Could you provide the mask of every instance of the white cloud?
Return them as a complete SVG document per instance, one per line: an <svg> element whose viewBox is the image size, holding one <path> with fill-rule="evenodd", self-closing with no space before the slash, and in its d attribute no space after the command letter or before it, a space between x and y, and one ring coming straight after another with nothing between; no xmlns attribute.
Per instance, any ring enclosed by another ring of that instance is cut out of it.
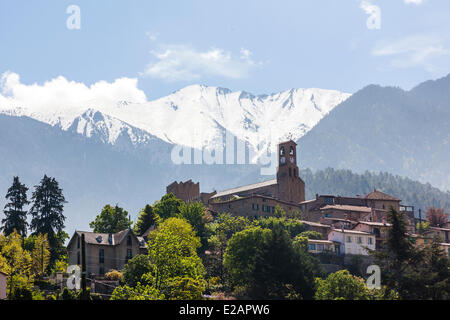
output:
<svg viewBox="0 0 450 320"><path fill-rule="evenodd" d="M4 72L0 78L0 108L4 108L27 107L31 110L54 110L58 108L72 109L92 107L107 107L116 105L118 101L130 101L138 103L146 102L147 100L145 93L137 87L137 79L125 78L117 79L113 82L100 81L88 86L83 83L68 80L61 76L46 82L43 85L34 83L29 85L21 83L19 75L11 72Z"/></svg>
<svg viewBox="0 0 450 320"><path fill-rule="evenodd" d="M413 4L418 5L423 3L423 0L404 0L404 3L407 4Z"/></svg>
<svg viewBox="0 0 450 320"><path fill-rule="evenodd" d="M247 77L252 69L256 66L261 64L254 61L250 58L252 53L248 50L243 48L240 52L240 56L234 56L231 52L216 48L211 48L205 51L201 51L189 45L172 45L163 44L158 46L158 49L151 52L156 61L149 64L142 74L149 77L162 79L168 81L193 81L201 79L205 77L216 76L227 78L236 79Z"/></svg>
<svg viewBox="0 0 450 320"><path fill-rule="evenodd" d="M446 48L444 39L436 36L422 35L412 35L404 38L378 44L372 51L373 56L379 56L392 57L391 66L399 68L422 67L431 73L437 70L436 61L440 58L450 55L450 50Z"/></svg>

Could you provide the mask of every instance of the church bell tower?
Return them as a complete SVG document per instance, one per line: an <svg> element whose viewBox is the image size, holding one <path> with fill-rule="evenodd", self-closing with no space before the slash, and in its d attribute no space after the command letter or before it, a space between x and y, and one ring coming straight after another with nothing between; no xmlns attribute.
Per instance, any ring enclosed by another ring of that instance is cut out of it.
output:
<svg viewBox="0 0 450 320"><path fill-rule="evenodd" d="M278 198L283 201L293 202L297 203L305 201L305 183L299 176L299 170L297 164L296 143L291 140L278 144L278 165L277 172L278 194Z"/></svg>

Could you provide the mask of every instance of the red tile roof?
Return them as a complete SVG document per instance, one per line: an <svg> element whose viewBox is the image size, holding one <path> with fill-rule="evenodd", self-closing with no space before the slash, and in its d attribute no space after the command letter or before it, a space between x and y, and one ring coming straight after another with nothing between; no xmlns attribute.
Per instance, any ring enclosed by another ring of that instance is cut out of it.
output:
<svg viewBox="0 0 450 320"><path fill-rule="evenodd" d="M346 211L363 212L368 213L372 212L372 209L369 207L360 206L346 205L326 205L326 206L321 209L324 210L332 209L337 210Z"/></svg>
<svg viewBox="0 0 450 320"><path fill-rule="evenodd" d="M374 191L370 193L365 197L366 199L381 200L402 201L401 200L391 196L378 190L374 189Z"/></svg>

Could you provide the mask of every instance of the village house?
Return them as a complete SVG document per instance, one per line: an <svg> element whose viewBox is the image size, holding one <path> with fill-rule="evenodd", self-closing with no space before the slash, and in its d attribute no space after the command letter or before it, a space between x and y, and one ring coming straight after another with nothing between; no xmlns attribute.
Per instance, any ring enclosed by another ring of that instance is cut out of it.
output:
<svg viewBox="0 0 450 320"><path fill-rule="evenodd" d="M336 228L341 228L342 221L352 221L356 222L363 221L368 221L384 223L388 222L388 211L390 207L403 213L406 219L408 231L412 233L415 231L415 218L414 207L400 204L401 200L391 196L378 190L374 189L375 190L365 196L349 197L344 197L329 195L320 195L316 194L316 199L305 201L300 203L300 208L304 215L306 220L329 224ZM324 219L328 219L327 223ZM333 219L333 223L329 222Z"/></svg>
<svg viewBox="0 0 450 320"><path fill-rule="evenodd" d="M0 272L0 300L5 300L7 297L7 279L8 275L5 273L1 271Z"/></svg>
<svg viewBox="0 0 450 320"><path fill-rule="evenodd" d="M377 249L381 248L382 244L387 238L389 229L391 226L391 224L387 223L368 221L359 221L357 225L353 228L353 230L366 232L374 235L375 236L376 244L376 249Z"/></svg>
<svg viewBox="0 0 450 320"><path fill-rule="evenodd" d="M331 226L329 225L319 223L310 221L300 220L298 221L307 226L307 231L314 231L319 233L322 235L322 239L327 239L329 231L331 230Z"/></svg>
<svg viewBox="0 0 450 320"><path fill-rule="evenodd" d="M114 269L119 270L123 269L124 265L133 257L146 252L146 243L143 237L138 237L133 233L131 229L127 229L113 234L88 232L82 231L75 231L67 247L69 260L69 265L82 265L81 239L83 233L85 238L86 264L86 271L88 275L95 276L102 276L107 272Z"/></svg>
<svg viewBox="0 0 450 320"><path fill-rule="evenodd" d="M339 243L338 249L336 248L336 254L368 255L368 251L366 248L373 250L375 250L375 236L372 234L366 232L354 230L336 229L332 229L328 235L328 240L330 241Z"/></svg>
<svg viewBox="0 0 450 320"><path fill-rule="evenodd" d="M436 237L440 238L442 242L446 243L450 243L450 229L445 228L433 227L429 227L424 233L427 237L431 238Z"/></svg>
<svg viewBox="0 0 450 320"><path fill-rule="evenodd" d="M326 225L330 226L330 228L351 230L358 222L353 220L343 219L339 218L325 217L324 216L320 219L320 223Z"/></svg>
<svg viewBox="0 0 450 320"><path fill-rule="evenodd" d="M417 247L422 248L431 244L433 240L433 234L425 233L421 234L408 234L408 240ZM439 244L442 251L450 257L450 243L448 242L443 242Z"/></svg>
<svg viewBox="0 0 450 320"><path fill-rule="evenodd" d="M338 253L340 244L329 240L324 240L308 239L308 252L313 253L322 253L327 252Z"/></svg>

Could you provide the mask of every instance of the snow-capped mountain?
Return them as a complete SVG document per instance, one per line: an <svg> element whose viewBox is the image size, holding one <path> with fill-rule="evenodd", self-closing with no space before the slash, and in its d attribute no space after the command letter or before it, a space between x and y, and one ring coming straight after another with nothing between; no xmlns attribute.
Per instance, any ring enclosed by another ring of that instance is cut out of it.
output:
<svg viewBox="0 0 450 320"><path fill-rule="evenodd" d="M128 137L133 145L145 144L157 138L169 143L209 149L223 144L225 130L248 143L253 147L263 144L274 146L280 141L289 138L297 140L312 128L337 105L347 99L350 95L339 91L318 89L294 89L274 94L256 96L243 91L235 92L223 88L191 85L165 97L152 101L118 101L114 103L103 103L91 101L77 105L43 105L33 106L9 104L7 99L3 100L0 106L0 113L18 116L27 116L46 123L90 137L94 137L105 143L116 144L119 138Z"/></svg>

